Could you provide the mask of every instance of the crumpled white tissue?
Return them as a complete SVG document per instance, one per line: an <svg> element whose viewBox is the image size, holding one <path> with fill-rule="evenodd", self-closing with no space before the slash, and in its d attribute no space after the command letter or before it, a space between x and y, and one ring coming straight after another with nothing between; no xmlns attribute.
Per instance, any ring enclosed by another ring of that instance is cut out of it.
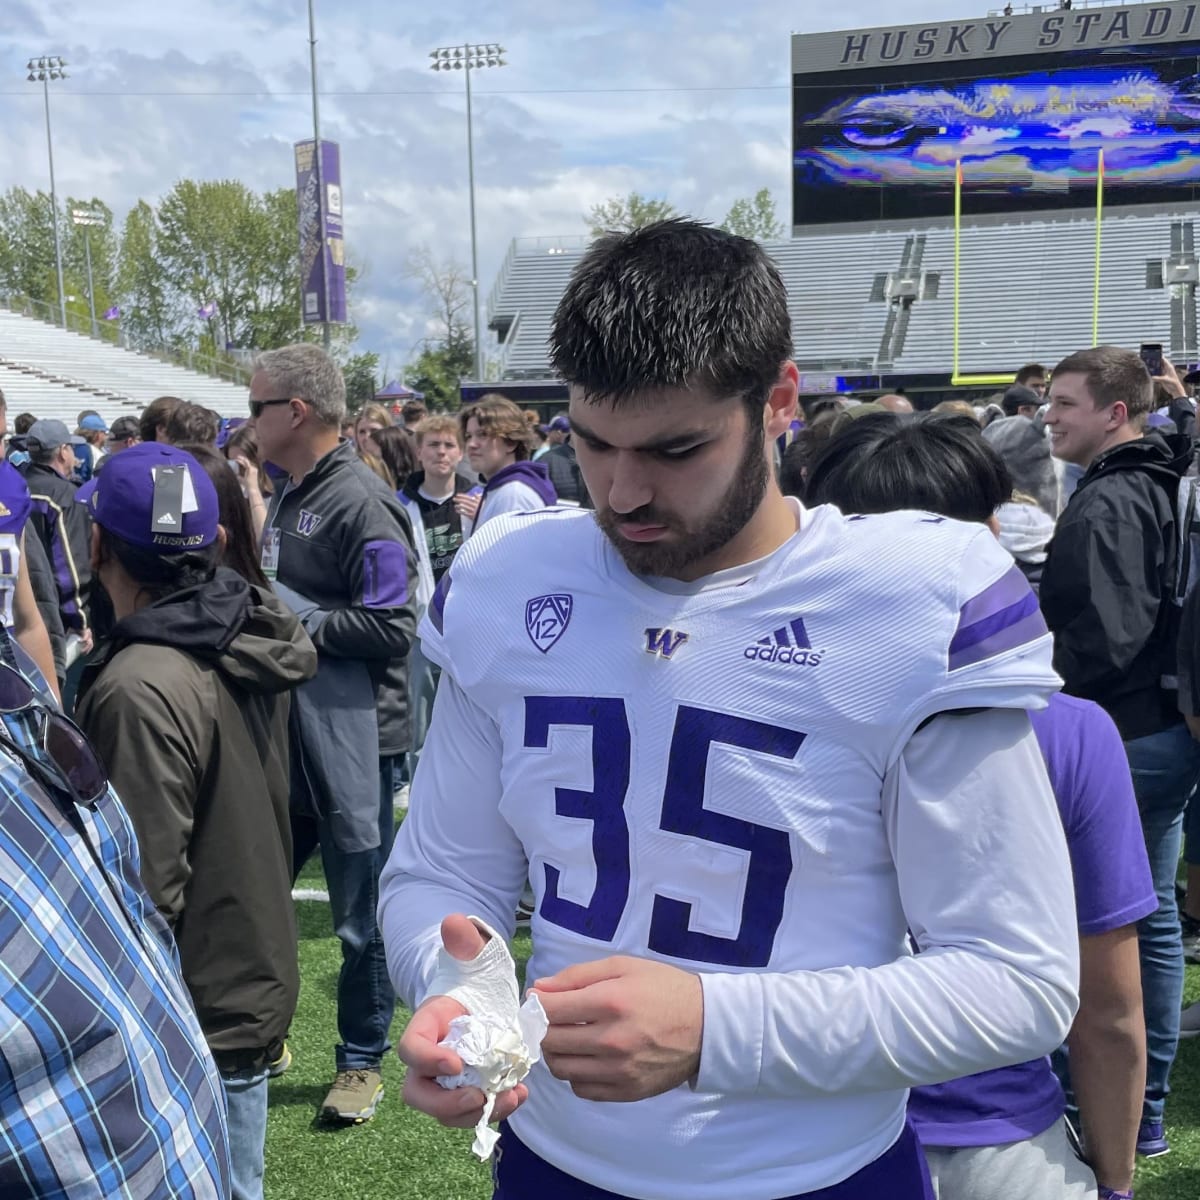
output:
<svg viewBox="0 0 1200 1200"><path fill-rule="evenodd" d="M516 1013L516 1024L498 1022L470 1014L454 1018L450 1023L448 1035L440 1044L456 1053L464 1063L465 1071L453 1076L437 1076L437 1083L448 1089L469 1086L479 1087L485 1094L486 1100L482 1115L476 1126L472 1150L482 1160L489 1158L500 1135L489 1124L498 1094L514 1087L527 1076L531 1068L541 1057L540 1047L548 1027L548 1019L537 995L532 993Z"/></svg>

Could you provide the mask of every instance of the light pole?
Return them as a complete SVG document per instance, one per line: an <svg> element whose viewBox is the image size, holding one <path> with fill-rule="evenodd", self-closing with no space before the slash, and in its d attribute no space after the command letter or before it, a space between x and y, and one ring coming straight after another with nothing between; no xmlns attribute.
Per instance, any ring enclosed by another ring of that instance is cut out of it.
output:
<svg viewBox="0 0 1200 1200"><path fill-rule="evenodd" d="M104 216L96 209L72 208L71 217L73 223L84 228L86 266L91 324L91 333L94 338L98 338L98 324L96 314L92 263L90 249L90 228L104 226Z"/></svg>
<svg viewBox="0 0 1200 1200"><path fill-rule="evenodd" d="M328 273L330 266L327 247L326 207L326 193L323 170L320 122L314 5L313 0L308 0L308 11L314 147L314 166L318 197L318 226L320 245L324 319L322 323L323 346L327 353L331 350L330 297Z"/></svg>
<svg viewBox="0 0 1200 1200"><path fill-rule="evenodd" d="M44 56L30 59L27 65L29 82L41 82L44 90L45 113L50 180L57 277L61 317L63 328L67 329L67 315L62 263L53 157L49 93L49 82L67 78L65 68L67 64L60 56Z"/></svg>
<svg viewBox="0 0 1200 1200"><path fill-rule="evenodd" d="M471 250L475 356L475 381L483 381L482 339L480 313L475 202L471 84L471 70L507 65L501 56L505 52L499 44L464 44L459 46L436 48L430 55L433 61L430 68L436 71L463 70L465 78L468 154Z"/></svg>

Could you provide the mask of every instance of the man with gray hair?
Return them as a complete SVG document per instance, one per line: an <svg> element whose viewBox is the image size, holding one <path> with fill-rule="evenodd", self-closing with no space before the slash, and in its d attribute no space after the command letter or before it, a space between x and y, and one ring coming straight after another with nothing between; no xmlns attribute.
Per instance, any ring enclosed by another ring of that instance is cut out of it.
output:
<svg viewBox="0 0 1200 1200"><path fill-rule="evenodd" d="M376 918L379 876L390 851L394 826L392 805L394 761L409 748L406 659L414 637L416 572L411 529L401 503L339 434L346 414L344 381L340 369L318 346L303 343L263 353L256 362L248 400L262 456L287 472L289 478L276 490L263 533L262 566L280 596L296 610L319 653L317 678L295 692L291 722L291 800L295 874L320 845L335 929L344 950L338 986L339 1043L335 1049L336 1079L320 1110L326 1120L355 1124L371 1119L383 1091L380 1072L395 1004Z"/></svg>

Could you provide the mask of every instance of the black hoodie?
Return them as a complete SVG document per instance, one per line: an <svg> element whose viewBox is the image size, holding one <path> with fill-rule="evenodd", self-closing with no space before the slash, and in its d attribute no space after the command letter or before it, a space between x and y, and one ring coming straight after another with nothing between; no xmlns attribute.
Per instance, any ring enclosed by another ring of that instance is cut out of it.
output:
<svg viewBox="0 0 1200 1200"><path fill-rule="evenodd" d="M251 1069L276 1056L294 1011L298 988L294 912L291 897L291 839L288 806L288 692L315 674L318 656L295 616L275 597L222 568L209 583L178 592L123 619L90 659L81 683L77 719L94 743L135 826L141 851L141 873L150 895L175 931L184 976L209 1046L222 1070Z"/></svg>
<svg viewBox="0 0 1200 1200"><path fill-rule="evenodd" d="M1175 571L1176 537L1175 501L1179 482L1192 460L1192 441L1188 437L1149 435L1106 451L1091 464L1059 520L1042 575L1039 600L1049 628L1055 636L1054 668L1064 677L1065 692L1097 702L1109 712L1125 740L1154 734L1181 722L1176 693L1162 688L1161 677L1176 674L1176 625L1174 607L1166 598Z"/></svg>

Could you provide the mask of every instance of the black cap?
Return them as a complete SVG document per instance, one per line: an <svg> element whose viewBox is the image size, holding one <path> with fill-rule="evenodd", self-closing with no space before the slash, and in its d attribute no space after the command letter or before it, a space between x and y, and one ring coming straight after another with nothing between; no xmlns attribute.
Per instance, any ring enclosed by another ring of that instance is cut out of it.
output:
<svg viewBox="0 0 1200 1200"><path fill-rule="evenodd" d="M136 438L140 436L140 428L137 418L128 415L119 417L113 421L109 429L110 440L121 441L131 437Z"/></svg>
<svg viewBox="0 0 1200 1200"><path fill-rule="evenodd" d="M1007 416L1016 416L1021 407L1031 406L1036 408L1042 406L1043 400L1033 390L1023 385L1014 384L1005 392L1002 407Z"/></svg>

